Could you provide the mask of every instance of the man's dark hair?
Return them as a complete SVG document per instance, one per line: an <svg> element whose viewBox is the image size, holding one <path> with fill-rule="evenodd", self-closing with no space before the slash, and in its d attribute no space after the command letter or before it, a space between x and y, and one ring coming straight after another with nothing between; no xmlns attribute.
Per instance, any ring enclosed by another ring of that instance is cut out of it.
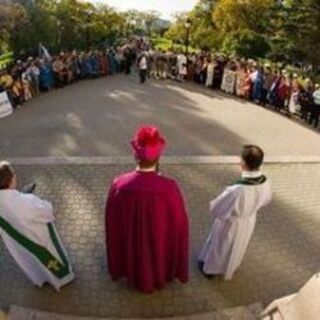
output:
<svg viewBox="0 0 320 320"><path fill-rule="evenodd" d="M13 169L8 162L0 162L0 190L8 189L13 178L15 173Z"/></svg>
<svg viewBox="0 0 320 320"><path fill-rule="evenodd" d="M249 170L254 171L259 169L263 162L264 158L264 154L263 150L259 147L254 145L245 145L243 148L241 157L245 163Z"/></svg>

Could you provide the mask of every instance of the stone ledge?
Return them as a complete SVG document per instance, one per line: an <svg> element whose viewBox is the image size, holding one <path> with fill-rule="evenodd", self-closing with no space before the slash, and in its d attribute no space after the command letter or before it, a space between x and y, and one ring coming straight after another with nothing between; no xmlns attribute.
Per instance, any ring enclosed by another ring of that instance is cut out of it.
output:
<svg viewBox="0 0 320 320"><path fill-rule="evenodd" d="M151 320L256 320L263 310L263 306L259 303L255 303L248 306L242 307L238 307L210 313L187 316L176 317L166 318L154 318ZM122 320L142 320L142 318L134 318L130 319L126 318L99 318L77 317L66 315L62 315L38 311L24 308L16 306L11 306L8 320L115 320L113 319Z"/></svg>
<svg viewBox="0 0 320 320"><path fill-rule="evenodd" d="M24 157L6 158L14 165L123 165L132 164L134 161L133 157L127 156L113 157ZM192 164L233 165L239 164L239 156L168 156L161 159L161 164L179 165ZM265 158L265 164L292 164L301 163L305 164L320 163L320 156L270 156Z"/></svg>

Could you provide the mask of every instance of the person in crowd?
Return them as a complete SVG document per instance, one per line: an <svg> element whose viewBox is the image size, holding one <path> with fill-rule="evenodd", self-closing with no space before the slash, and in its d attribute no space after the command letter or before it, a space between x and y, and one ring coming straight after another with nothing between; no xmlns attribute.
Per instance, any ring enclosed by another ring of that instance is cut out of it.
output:
<svg viewBox="0 0 320 320"><path fill-rule="evenodd" d="M85 54L86 53L82 52L78 55L77 59L77 63L80 73L80 79L85 79L87 75L86 74L86 67L85 58Z"/></svg>
<svg viewBox="0 0 320 320"><path fill-rule="evenodd" d="M30 81L29 83L30 85L30 89L32 97L34 97L38 95L39 93L39 82L40 72L39 68L34 60L30 56L29 61L29 65L26 71L27 71L28 77Z"/></svg>
<svg viewBox="0 0 320 320"><path fill-rule="evenodd" d="M311 108L309 124L315 126L313 127L318 128L319 123L320 111L320 85L318 84L315 85L315 90L313 94L313 103Z"/></svg>
<svg viewBox="0 0 320 320"><path fill-rule="evenodd" d="M208 71L208 57L204 56L203 59L202 66L201 64L200 77L200 83L201 85L205 85L206 83Z"/></svg>
<svg viewBox="0 0 320 320"><path fill-rule="evenodd" d="M201 74L203 63L202 57L198 56L197 55L195 61L194 74L193 79L197 84L201 84Z"/></svg>
<svg viewBox="0 0 320 320"><path fill-rule="evenodd" d="M148 67L147 61L147 57L145 52L143 52L138 60L138 66L139 70L140 82L141 84L145 83L147 77Z"/></svg>
<svg viewBox="0 0 320 320"><path fill-rule="evenodd" d="M150 51L147 57L148 71L148 77L151 78L156 78L156 72L155 59L155 55L153 51L151 53Z"/></svg>
<svg viewBox="0 0 320 320"><path fill-rule="evenodd" d="M11 255L19 266L34 285L41 287L46 283L51 284L58 292L60 288L74 280L74 274L67 255L55 226L55 218L52 205L48 202L41 199L32 194L25 194L17 190L17 175L9 163L5 162L0 162L0 235Z"/></svg>
<svg viewBox="0 0 320 320"><path fill-rule="evenodd" d="M205 82L206 87L211 88L213 83L214 70L215 64L214 66L214 62L210 56L209 56L207 60L207 69L206 84Z"/></svg>
<svg viewBox="0 0 320 320"><path fill-rule="evenodd" d="M269 94L271 90L272 85L275 79L275 77L271 69L269 64L268 63L265 67L265 70L263 74L263 82L261 92L261 104L262 106L266 106L269 101L268 100Z"/></svg>
<svg viewBox="0 0 320 320"><path fill-rule="evenodd" d="M271 186L269 181L265 175L260 170L263 163L264 153L260 147L252 145L245 145L243 149L241 157L241 178L231 186L227 187L224 192L215 199L210 202L210 212L213 222L209 235L199 255L198 266L202 274L210 280L216 275L224 275L226 280L231 280L235 272L239 267L244 257L255 228L257 214L260 209L268 204L272 198Z"/></svg>
<svg viewBox="0 0 320 320"><path fill-rule="evenodd" d="M252 87L251 98L252 101L259 103L261 102L262 97L263 77L264 77L263 72L263 68L260 67L256 65L253 68L253 69L250 76L251 78Z"/></svg>
<svg viewBox="0 0 320 320"><path fill-rule="evenodd" d="M130 48L128 47L124 49L124 54L123 52L124 60L124 71L127 75L131 74L131 69L133 60L132 59L132 53Z"/></svg>
<svg viewBox="0 0 320 320"><path fill-rule="evenodd" d="M9 73L7 69L2 69L4 70L0 70L0 84L6 91L11 104L13 108L18 108L19 106L19 101L17 101L14 97L12 89L13 88L14 80L12 76Z"/></svg>
<svg viewBox="0 0 320 320"><path fill-rule="evenodd" d="M300 111L300 107L298 99L299 95L299 87L300 89L299 83L298 76L297 74L293 74L290 87L290 94L289 107L288 105L290 115L294 115L296 114Z"/></svg>
<svg viewBox="0 0 320 320"><path fill-rule="evenodd" d="M102 76L106 76L108 73L108 64L107 57L101 50L98 54L99 71L99 75Z"/></svg>
<svg viewBox="0 0 320 320"><path fill-rule="evenodd" d="M223 77L224 69L224 60L222 56L218 57L215 64L213 82L213 89L216 89L221 88L222 81Z"/></svg>
<svg viewBox="0 0 320 320"><path fill-rule="evenodd" d="M278 81L279 81L277 85L276 92L276 96L275 107L277 111L280 111L284 109L286 100L288 99L289 95L289 85L288 87L286 76L282 74L279 78Z"/></svg>
<svg viewBox="0 0 320 320"><path fill-rule="evenodd" d="M243 91L244 97L245 99L250 100L252 89L251 71L249 67L248 67L246 71L246 76L245 74L244 81Z"/></svg>
<svg viewBox="0 0 320 320"><path fill-rule="evenodd" d="M313 103L313 85L310 79L306 79L305 84L305 85L302 89L301 87L299 98L299 103L301 106L301 119L302 119L307 122L308 122L310 113Z"/></svg>
<svg viewBox="0 0 320 320"><path fill-rule="evenodd" d="M98 77L100 72L99 71L99 62L97 52L92 52L89 57L89 62L91 66L91 77L96 78Z"/></svg>
<svg viewBox="0 0 320 320"><path fill-rule="evenodd" d="M117 64L115 56L115 53L113 49L112 49L108 51L108 56L107 54L108 59L109 73L110 75L114 75L116 72Z"/></svg>
<svg viewBox="0 0 320 320"><path fill-rule="evenodd" d="M11 91L14 104L12 105L19 109L25 101L24 89L22 81L22 75L18 76L17 74L13 74L12 76L13 80L13 84L11 88Z"/></svg>
<svg viewBox="0 0 320 320"><path fill-rule="evenodd" d="M54 77L53 70L52 66L50 62L43 59L42 58L39 62L39 68L40 72L39 77L39 86L41 91L49 91L53 88L54 84Z"/></svg>
<svg viewBox="0 0 320 320"><path fill-rule="evenodd" d="M164 52L159 56L159 71L158 76L160 80L166 80L167 78L167 58Z"/></svg>
<svg viewBox="0 0 320 320"><path fill-rule="evenodd" d="M187 76L187 80L189 81L193 81L194 77L195 67L195 62L196 58L194 53L188 57L188 61ZM173 74L170 76L174 78Z"/></svg>
<svg viewBox="0 0 320 320"><path fill-rule="evenodd" d="M162 66L162 62L161 58L162 54L162 51L161 51L157 53L156 58L156 77L154 78L159 79L160 79L161 72Z"/></svg>
<svg viewBox="0 0 320 320"><path fill-rule="evenodd" d="M63 53L62 55L61 53L60 57L58 56L54 57L53 63L52 65L54 76L54 81L57 88L59 88L63 86L64 84L64 64L62 60Z"/></svg>
<svg viewBox="0 0 320 320"><path fill-rule="evenodd" d="M63 71L64 77L64 82L67 84L71 84L73 81L75 77L74 71L73 68L72 54L66 54L64 57L63 61L64 67Z"/></svg>
<svg viewBox="0 0 320 320"><path fill-rule="evenodd" d="M178 81L182 82L183 81L184 81L187 75L187 58L185 54L181 52L182 53L178 54L177 59L178 79Z"/></svg>
<svg viewBox="0 0 320 320"><path fill-rule="evenodd" d="M93 65L91 57L92 52L88 52L84 57L84 72L85 78L92 78L93 76Z"/></svg>
<svg viewBox="0 0 320 320"><path fill-rule="evenodd" d="M177 277L183 284L189 280L189 231L188 218L183 198L180 189L174 180L159 173L159 160L167 142L157 128L152 126L143 126L137 132L131 143L138 167L133 171L122 175L113 180L107 200L105 213L106 223L106 239L109 271L113 282L126 277L128 285L145 293L150 293L157 289L163 288L168 282L172 282Z"/></svg>
<svg viewBox="0 0 320 320"><path fill-rule="evenodd" d="M71 58L71 66L70 66L72 74L73 74L73 80L76 81L81 79L81 72L78 57L78 55L75 49L72 53Z"/></svg>
<svg viewBox="0 0 320 320"><path fill-rule="evenodd" d="M177 56L175 52L171 52L170 56L169 57L170 78L173 79L177 79L178 75L178 63Z"/></svg>
<svg viewBox="0 0 320 320"><path fill-rule="evenodd" d="M237 96L242 98L245 97L245 92L244 90L247 73L246 62L245 64L245 59L241 59L237 64L237 68L236 83L236 94Z"/></svg>
<svg viewBox="0 0 320 320"><path fill-rule="evenodd" d="M23 61L19 59L18 61L17 59L16 65L13 67L12 72L16 77L20 78L24 70Z"/></svg>
<svg viewBox="0 0 320 320"><path fill-rule="evenodd" d="M27 63L26 65L25 63L24 70L21 75L21 81L22 91L21 93L23 97L23 100L26 101L30 100L31 98L36 96L36 92L33 92L32 84L33 86L31 75L28 71Z"/></svg>

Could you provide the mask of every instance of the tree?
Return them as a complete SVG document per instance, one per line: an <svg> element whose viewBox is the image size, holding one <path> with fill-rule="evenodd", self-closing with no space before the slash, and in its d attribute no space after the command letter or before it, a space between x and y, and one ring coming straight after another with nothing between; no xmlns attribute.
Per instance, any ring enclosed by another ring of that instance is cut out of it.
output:
<svg viewBox="0 0 320 320"><path fill-rule="evenodd" d="M194 46L204 49L213 48L220 48L222 40L218 32L213 19L212 14L217 4L217 0L199 0L197 4L194 8L190 13L189 18L191 22L192 26L191 39Z"/></svg>
<svg viewBox="0 0 320 320"><path fill-rule="evenodd" d="M10 1L3 1L0 4L0 50L6 47L11 44L12 37L22 31L25 26L27 22L27 16L26 12L22 6L18 4L11 3Z"/></svg>
<svg viewBox="0 0 320 320"><path fill-rule="evenodd" d="M217 4L217 0L199 0L197 4L191 12L184 12L180 13L175 16L175 21L165 35L176 42L184 43L186 38L186 33L185 22L190 19L191 25L190 34L191 44L195 47L206 49L207 48L219 48L222 42L220 34L218 33L213 20L212 13Z"/></svg>
<svg viewBox="0 0 320 320"><path fill-rule="evenodd" d="M155 23L159 18L160 17L160 13L158 11L154 10L150 10L142 13L142 17L144 22L148 37L149 36L151 36L152 29Z"/></svg>
<svg viewBox="0 0 320 320"><path fill-rule="evenodd" d="M93 5L93 3L76 0L18 0L20 8L23 8L27 18L23 28L17 32L10 32L10 43L13 50L18 54L37 53L39 43L43 43L47 47L53 52L57 52L61 50L84 49L92 46L97 47L108 41L113 44L115 38L122 35L126 22L124 15L105 5Z"/></svg>
<svg viewBox="0 0 320 320"><path fill-rule="evenodd" d="M174 42L178 43L183 44L185 43L186 35L186 31L185 24L187 20L189 17L189 13L187 12L181 12L176 14L174 18L174 22L166 33L165 36L166 37Z"/></svg>
<svg viewBox="0 0 320 320"><path fill-rule="evenodd" d="M217 27L220 31L225 33L232 32L243 29L251 30L260 33L265 33L267 29L271 11L276 0L220 0L217 4L213 12L213 19Z"/></svg>
<svg viewBox="0 0 320 320"><path fill-rule="evenodd" d="M229 33L223 43L223 51L229 54L234 54L241 57L250 58L254 57L259 58L264 58L270 50L270 46L265 36L250 30L244 29L243 30L239 30L232 33Z"/></svg>
<svg viewBox="0 0 320 320"><path fill-rule="evenodd" d="M315 67L320 66L320 58L318 53L320 49L320 0L288 0L286 1L282 1L279 7L278 14L275 16L277 20L277 29L276 35L273 39L272 43L273 47L273 56L280 52L285 52L285 57L279 57L293 62L310 63Z"/></svg>

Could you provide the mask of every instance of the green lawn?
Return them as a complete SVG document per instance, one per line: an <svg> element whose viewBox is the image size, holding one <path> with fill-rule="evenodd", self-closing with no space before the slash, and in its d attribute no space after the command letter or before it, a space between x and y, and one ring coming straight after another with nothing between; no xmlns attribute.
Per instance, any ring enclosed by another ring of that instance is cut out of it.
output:
<svg viewBox="0 0 320 320"><path fill-rule="evenodd" d="M175 50L180 50L185 51L186 49L185 45L184 45L173 43L173 41L166 38L158 37L153 37L152 36L151 41L154 47L158 50L162 50L167 51L173 48ZM190 47L189 48L189 52L194 52L198 51L197 49Z"/></svg>
<svg viewBox="0 0 320 320"><path fill-rule="evenodd" d="M13 52L10 52L0 56L0 69L1 69L12 62L13 60Z"/></svg>

